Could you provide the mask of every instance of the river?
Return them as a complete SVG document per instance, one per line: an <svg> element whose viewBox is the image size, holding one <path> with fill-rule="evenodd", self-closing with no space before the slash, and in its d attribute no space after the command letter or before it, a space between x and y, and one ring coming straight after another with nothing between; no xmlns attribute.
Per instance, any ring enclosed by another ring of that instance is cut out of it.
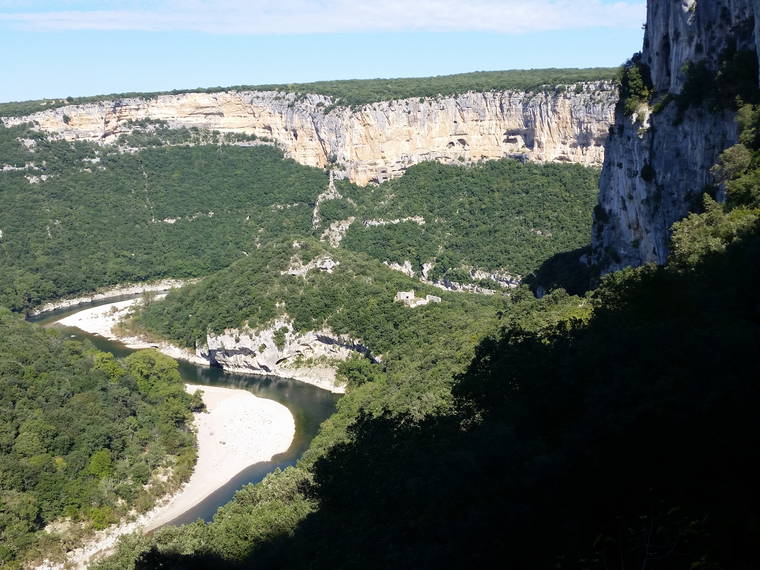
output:
<svg viewBox="0 0 760 570"><path fill-rule="evenodd" d="M308 447L323 421L334 413L340 395L298 381L266 376L233 374L225 372L219 368L208 368L179 360L179 370L185 382L198 385L217 386L247 390L257 396L275 401L287 407L294 417L296 430L292 444L286 452L275 456L269 461L251 465L201 502L167 524L178 525L189 523L199 519L210 521L218 508L231 500L237 490L249 483L257 482L276 469L294 465ZM66 327L57 324L58 320L86 309L137 297L133 295L109 298L71 308L48 312L29 320L39 324L60 329L72 338L89 341L100 350L111 353L120 359L136 351L117 342L84 332L78 328Z"/></svg>

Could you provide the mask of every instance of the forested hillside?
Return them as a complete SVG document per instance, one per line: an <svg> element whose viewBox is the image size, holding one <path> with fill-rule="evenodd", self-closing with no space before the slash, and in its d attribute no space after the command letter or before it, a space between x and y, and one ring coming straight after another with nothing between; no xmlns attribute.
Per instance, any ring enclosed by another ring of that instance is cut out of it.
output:
<svg viewBox="0 0 760 570"><path fill-rule="evenodd" d="M145 121L111 146L51 139L27 126L0 127L0 261L0 305L22 313L50 299L87 292L103 286L168 277L211 277L151 307L135 325L190 347L210 332L244 323L258 326L286 312L296 332L325 327L363 341L381 363L352 358L337 371L352 391L309 450L303 467L272 479L287 487L310 478L308 466L346 437L359 409L394 410L417 420L452 408L452 373L464 371L478 342L493 328L508 301L501 293L491 296L450 294L418 282L423 263L436 264L427 277L477 283L469 269L529 273L555 253L586 244L597 171L569 165L537 166L506 160L472 167L424 164L411 169L408 178L366 189L338 180L335 196L329 197L329 173L290 162L266 140L193 129L170 129L159 121ZM133 506L143 509L187 476L194 460L192 441L185 424L195 403L185 394L171 361L150 352L119 361L23 322L6 311L1 318L0 374L5 402L0 450L2 562L12 567L36 556L59 554L83 532L115 522ZM311 272L304 277L287 275L296 241L300 263L325 255L339 262L333 273ZM442 302L412 309L392 301L399 289L442 296ZM355 220L339 249L328 245L325 229L348 218ZM283 528L290 528L317 504L305 498L289 513ZM407 277L382 263L411 261L417 277ZM556 303L586 312L584 302L560 295ZM150 475L171 466L169 482L160 484ZM441 89L460 89L457 79L437 84ZM426 223L394 223L392 219L411 216ZM541 78L528 74L508 81L533 81Z"/></svg>
<svg viewBox="0 0 760 570"><path fill-rule="evenodd" d="M754 294L760 284L757 259L760 254L760 109L745 104L737 117L742 131L739 144L725 151L714 171L728 191L725 206L706 195L702 209L674 225L669 264L629 269L603 277L599 287L582 299L558 291L540 300L517 290L500 310L501 326L478 345L468 365L446 365L433 380L451 395L434 408L415 409L418 400L396 397L399 384L384 373L350 390L298 466L272 475L259 485L245 488L207 524L199 523L128 540L102 568L243 568L430 568L437 567L733 569L755 568L760 504L756 493L760 391L756 353L760 334L760 311ZM402 379L412 393L428 386L417 372ZM434 338L446 338L446 326Z"/></svg>
<svg viewBox="0 0 760 570"><path fill-rule="evenodd" d="M407 406L421 414L446 403L448 388L442 381L453 368L464 365L473 346L496 322L496 314L506 303L506 297L453 294L422 284L364 255L333 249L312 239L298 242L280 241L263 246L244 259L196 284L171 292L164 301L152 304L138 315L136 325L154 335L193 349L206 343L206 333L222 333L225 329L264 328L276 319L292 322L287 333L325 330L357 340L383 363L371 365L368 360L348 362L338 367L339 375L353 387L370 379L392 383ZM442 296L442 302L411 308L393 300L397 292L412 289L419 298L429 294ZM314 268L302 275L291 272L315 261L334 267L327 271Z"/></svg>
<svg viewBox="0 0 760 570"><path fill-rule="evenodd" d="M430 263L429 280L474 281L464 269L470 267L527 276L555 254L587 245L590 241L591 214L597 195L598 170L578 165L548 164L525 164L512 160L500 160L467 167L445 165L431 162L411 167L404 176L375 187L360 189L347 184L337 186L345 198L327 202L319 209L325 225L354 215L360 221L351 225L342 243L348 249L365 252L379 260L402 264L407 260L419 276L425 263ZM486 281L484 285L493 287L496 283Z"/></svg>
<svg viewBox="0 0 760 570"><path fill-rule="evenodd" d="M155 278L200 276L221 269L273 236L310 233L313 202L328 182L325 173L283 159L280 152L269 146L242 147L227 145L167 146L171 132L154 133L143 151L130 146L103 146L47 140L44 136L24 128L0 128L0 161L8 168L0 174L0 192L4 198L0 216L0 256L4 269L0 276L0 304L21 311L46 299L91 290L104 285Z"/></svg>
<svg viewBox="0 0 760 570"><path fill-rule="evenodd" d="M272 239L320 237L332 222L355 218L342 246L373 256L380 261L411 262L419 276L423 263L435 263L429 278L473 282L467 267L527 276L554 254L590 243L590 213L596 190L597 170L573 165L535 165L503 160L470 167L423 164L410 169L406 177L364 190L345 181L336 185L343 198L322 201L319 210L321 225L312 225L317 197L328 188L328 173L284 159L280 151L260 141L204 131L167 129L164 125L146 122L137 133L122 137L115 146L53 141L27 127L0 128L0 188L5 206L0 211L0 256L5 270L0 274L0 304L22 312L48 299L89 291L101 286L149 279L204 276L223 268ZM413 222L367 225L417 215L425 225Z"/></svg>
<svg viewBox="0 0 760 570"><path fill-rule="evenodd" d="M760 282L760 109L737 99L740 143L724 152L712 172L727 194L723 205L706 194L694 213L673 226L668 264L625 270L602 277L595 290L578 297L558 288L538 300L525 286L501 288L486 274L527 277L533 286L567 284L580 293L589 285L589 267L579 263L589 242L598 171L573 165L536 165L504 160L468 166L419 163L398 179L365 189L287 160L265 141L151 124L111 146L52 141L26 127L0 128L0 194L5 202L0 214L0 304L21 312L46 299L115 283L162 277L204 277L150 305L125 326L192 349L203 345L208 335L288 321L280 335L326 329L362 342L374 358L354 357L336 366L348 390L297 465L244 488L212 520L128 537L98 568L498 568L751 570L760 541L758 475L760 306L755 298ZM63 542L43 527L64 516L98 528L164 490L150 474L172 466L171 485L185 477L193 462L192 439L185 426L198 401L184 394L174 363L149 350L121 361L28 324L0 308L0 562L13 566ZM421 80L330 82L301 86L269 86L334 95L341 104L514 86L526 89L588 76L570 69L541 72L478 74ZM417 278L497 288L494 296L444 292ZM441 296L441 302L413 308L393 301L397 291ZM694 112L710 113L712 101L694 101ZM412 277L386 266L407 263Z"/></svg>
<svg viewBox="0 0 760 570"><path fill-rule="evenodd" d="M90 530L103 528L122 518L132 507L142 511L152 507L154 499L179 486L190 474L195 461L194 437L188 430L192 410L202 405L198 399L186 394L174 361L153 351L137 352L121 362L82 343L65 339L61 334L25 323L6 309L0 309L0 494L0 567L17 568L24 560L59 555L82 534Z"/></svg>
<svg viewBox="0 0 760 570"><path fill-rule="evenodd" d="M256 541L248 552L204 548L205 555L244 560L247 567L404 567L457 567L475 565L523 568L754 568L760 508L755 487L758 458L758 364L755 354L760 336L760 313L753 293L760 281L756 260L760 254L760 201L756 190L760 163L760 110L745 106L739 116L743 132L740 143L724 152L717 170L725 182L729 197L725 207L705 197L705 208L674 225L671 257L666 267L648 266L608 275L588 298L592 311L584 316L568 304L557 321L540 320L556 300L533 301L527 311L505 311L503 329L480 345L466 373L455 375L454 404L448 414L432 414L420 422L394 412L358 414L349 437L315 462L301 498L320 505L291 535ZM202 562L204 556L184 558L171 546L165 556L157 546L142 558L150 565L160 561ZM347 535L330 532L350 517L353 531ZM231 521L218 519L210 532Z"/></svg>
<svg viewBox="0 0 760 570"><path fill-rule="evenodd" d="M99 568L505 568L749 570L756 567L760 514L757 484L760 312L755 296L760 282L760 109L746 103L756 100L756 60L749 51L724 61L742 67L738 76L725 66L714 78L698 63L682 70L688 81L680 98L655 93L639 58L625 68L621 106L630 116L649 104L654 117L672 106L707 118L722 105L738 110L739 144L727 150L711 171L727 197L724 205L705 195L692 214L672 227L668 265L627 269L602 278L596 290L579 297L558 289L537 300L525 286L509 288L520 275L535 288L566 286L581 294L589 284L588 248L598 171L569 164L535 165L507 159L474 165L417 164L396 180L364 188L286 159L268 140L189 129L174 130L149 120L111 146L51 140L28 126L0 127L0 305L22 313L48 299L90 291L100 286L165 277L203 277L142 311L127 326L189 348L201 347L210 333L289 322L279 335L325 329L361 342L373 356L334 363L348 390L297 465L244 488L208 522L127 537ZM27 323L0 307L0 559L8 567L65 549L82 529L102 528L135 507L139 510L187 476L194 460L193 439L186 426L199 400L185 394L174 362L151 351L119 360ZM490 72L431 78L321 82L305 85L236 86L334 97L333 106L356 106L383 100L508 89L555 90L578 81L613 80L615 69ZM114 98L104 97L0 104L0 116L18 116L45 108ZM442 302L411 308L393 301L397 291L440 295ZM495 296L441 292L430 281L493 288ZM646 181L662 174L651 166L626 170L614 163L621 177ZM676 189L663 187L645 203L653 209ZM644 198L630 194L631 220ZM386 267L396 263L411 276Z"/></svg>

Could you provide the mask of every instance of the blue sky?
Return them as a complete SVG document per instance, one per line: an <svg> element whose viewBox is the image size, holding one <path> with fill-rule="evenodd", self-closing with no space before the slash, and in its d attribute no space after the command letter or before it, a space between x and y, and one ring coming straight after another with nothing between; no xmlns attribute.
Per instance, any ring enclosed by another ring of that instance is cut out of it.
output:
<svg viewBox="0 0 760 570"><path fill-rule="evenodd" d="M224 85L303 82L325 79L425 76L471 71L522 68L615 66L640 49L645 12L644 1L634 0L239 0L105 0L98 2L83 0L0 0L0 52L4 54L0 101L135 91L148 91Z"/></svg>

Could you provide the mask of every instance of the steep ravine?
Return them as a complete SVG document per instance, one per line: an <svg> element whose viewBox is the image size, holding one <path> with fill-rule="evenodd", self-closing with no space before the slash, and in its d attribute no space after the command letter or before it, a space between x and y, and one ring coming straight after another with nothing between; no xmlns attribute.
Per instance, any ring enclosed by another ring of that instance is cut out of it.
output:
<svg viewBox="0 0 760 570"><path fill-rule="evenodd" d="M90 104L66 106L16 118L3 118L5 125L34 122L41 130L68 140L85 140L109 143L135 128L135 122L147 120L164 121L171 127L196 127L230 133L244 133L272 140L291 158L304 165L319 167L333 166L338 173L361 185L400 176L411 165L428 160L457 163L513 157L539 162L552 161L601 165L609 126L613 120L617 89L615 83L601 81L564 86L535 92L510 91L472 92L454 96L405 99L368 104L357 108L334 107L332 98L318 95L299 96L293 93L251 91L163 95L152 98L127 98Z"/></svg>
<svg viewBox="0 0 760 570"><path fill-rule="evenodd" d="M643 105L630 117L619 104L607 144L600 186L599 206L596 210L593 237L593 258L603 272L651 262L664 263L667 259L671 225L685 216L700 203L702 193L714 183L710 171L722 151L737 142L738 131L731 105L721 110L698 104L691 106L682 114L676 100L687 82L689 66L702 65L715 76L728 51L744 51L756 54L760 41L760 3L756 0L681 0L648 3L648 16L641 61L648 70L654 92L648 105ZM658 103L663 108L657 109L650 103Z"/></svg>

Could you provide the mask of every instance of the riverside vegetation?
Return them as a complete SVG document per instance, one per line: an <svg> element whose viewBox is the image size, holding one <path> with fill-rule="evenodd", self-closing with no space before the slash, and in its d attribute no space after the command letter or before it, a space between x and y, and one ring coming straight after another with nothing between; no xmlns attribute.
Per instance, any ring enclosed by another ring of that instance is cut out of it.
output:
<svg viewBox="0 0 760 570"><path fill-rule="evenodd" d="M175 361L153 351L139 352L121 361L80 342L69 341L56 332L29 325L6 309L0 309L0 329L3 341L0 345L0 566L9 567L28 559L65 553L64 548L90 529L101 529L117 521L133 508L141 512L151 507L156 498L178 487L190 475L195 459L194 439L188 428L193 412L203 406L199 398L186 394Z"/></svg>

